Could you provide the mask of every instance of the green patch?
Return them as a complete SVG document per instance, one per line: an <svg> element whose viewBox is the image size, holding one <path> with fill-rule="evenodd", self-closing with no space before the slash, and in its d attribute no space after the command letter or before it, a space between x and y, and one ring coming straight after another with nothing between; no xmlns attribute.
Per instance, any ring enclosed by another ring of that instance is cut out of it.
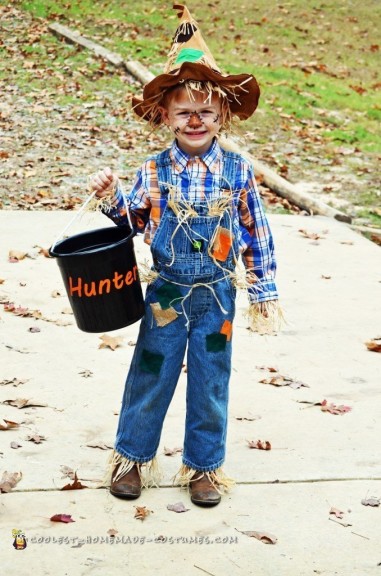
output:
<svg viewBox="0 0 381 576"><path fill-rule="evenodd" d="M206 347L208 352L217 352L225 350L226 346L227 338L226 334L217 333L213 333L206 336Z"/></svg>
<svg viewBox="0 0 381 576"><path fill-rule="evenodd" d="M142 371L158 375L164 360L164 355L154 353L147 350L143 348L142 355L140 361L139 366Z"/></svg>
<svg viewBox="0 0 381 576"><path fill-rule="evenodd" d="M174 301L182 297L181 293L178 287L174 284L165 282L160 288L156 290L156 295L158 300L163 310L169 309Z"/></svg>

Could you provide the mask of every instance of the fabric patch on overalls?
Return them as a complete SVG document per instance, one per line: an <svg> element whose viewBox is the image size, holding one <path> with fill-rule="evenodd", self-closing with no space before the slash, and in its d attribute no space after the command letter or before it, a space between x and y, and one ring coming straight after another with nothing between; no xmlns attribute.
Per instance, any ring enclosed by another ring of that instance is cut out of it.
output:
<svg viewBox="0 0 381 576"><path fill-rule="evenodd" d="M160 354L153 353L145 349L143 349L139 365L142 371L151 373L157 375L159 374L162 364L164 360L164 356Z"/></svg>
<svg viewBox="0 0 381 576"><path fill-rule="evenodd" d="M230 341L232 336L232 322L228 320L225 320L220 331L220 333L226 335L227 341Z"/></svg>
<svg viewBox="0 0 381 576"><path fill-rule="evenodd" d="M227 338L225 334L217 333L213 333L206 336L206 347L208 352L216 352L224 350L226 347Z"/></svg>
<svg viewBox="0 0 381 576"><path fill-rule="evenodd" d="M156 294L159 302L163 310L170 308L171 304L173 301L182 297L180 290L173 283L169 283L165 282L160 288L156 290Z"/></svg>
<svg viewBox="0 0 381 576"><path fill-rule="evenodd" d="M217 227L216 234L212 249L212 254L215 259L223 262L227 259L231 247L233 242L233 236L230 230L222 227Z"/></svg>
<svg viewBox="0 0 381 576"><path fill-rule="evenodd" d="M157 325L159 327L163 327L176 319L178 315L175 309L171 306L166 309L162 309L161 305L157 302L158 303L151 303L150 306Z"/></svg>

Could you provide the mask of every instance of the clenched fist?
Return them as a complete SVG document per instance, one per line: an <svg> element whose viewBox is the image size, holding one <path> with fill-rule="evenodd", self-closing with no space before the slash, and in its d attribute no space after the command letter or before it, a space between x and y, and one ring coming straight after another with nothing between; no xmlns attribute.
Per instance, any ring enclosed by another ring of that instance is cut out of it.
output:
<svg viewBox="0 0 381 576"><path fill-rule="evenodd" d="M119 178L113 173L109 167L104 168L106 169L101 170L94 175L91 179L89 185L91 190L96 191L96 196L100 198L107 196L114 188Z"/></svg>

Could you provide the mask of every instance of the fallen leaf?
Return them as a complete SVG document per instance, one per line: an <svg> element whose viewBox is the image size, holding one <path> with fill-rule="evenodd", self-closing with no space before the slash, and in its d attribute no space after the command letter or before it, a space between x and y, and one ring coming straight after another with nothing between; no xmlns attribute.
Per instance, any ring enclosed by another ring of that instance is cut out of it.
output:
<svg viewBox="0 0 381 576"><path fill-rule="evenodd" d="M45 436L37 434L29 435L26 437L27 441L30 441L36 444L39 444L46 440Z"/></svg>
<svg viewBox="0 0 381 576"><path fill-rule="evenodd" d="M123 337L113 337L106 334L105 334L100 337L99 337L102 341L103 342L99 345L99 349L105 348L109 348L113 350L113 351L121 345L123 341Z"/></svg>
<svg viewBox="0 0 381 576"><path fill-rule="evenodd" d="M277 540L277 538L273 535L269 533L265 532L253 531L242 531L241 533L257 539L266 544L276 544Z"/></svg>
<svg viewBox="0 0 381 576"><path fill-rule="evenodd" d="M364 506L369 506L376 507L380 506L381 502L381 499L377 497L372 497L370 498L362 499L361 502Z"/></svg>
<svg viewBox="0 0 381 576"><path fill-rule="evenodd" d="M190 509L185 508L185 505L181 502L179 502L172 505L173 504L168 504L167 507L168 510L173 511L177 513L180 513L188 511Z"/></svg>
<svg viewBox="0 0 381 576"><path fill-rule="evenodd" d="M183 450L183 448L181 447L176 447L172 449L168 448L164 446L164 450L163 451L165 456L172 456L177 453L181 453Z"/></svg>
<svg viewBox="0 0 381 576"><path fill-rule="evenodd" d="M259 415L253 415L249 412L244 415L240 416L235 416L235 420L236 419L240 421L246 420L247 421L252 421L256 420L261 419L261 416Z"/></svg>
<svg viewBox="0 0 381 576"><path fill-rule="evenodd" d="M67 307L63 309L62 308L61 314L68 315L73 315L73 312L71 308Z"/></svg>
<svg viewBox="0 0 381 576"><path fill-rule="evenodd" d="M6 471L5 471L0 482L0 492L7 493L11 491L15 486L22 478L22 473L20 472L10 473Z"/></svg>
<svg viewBox="0 0 381 576"><path fill-rule="evenodd" d="M338 406L333 403L328 404L327 400L323 400L321 404L321 410L325 412L328 412L335 415L347 413L347 412L351 411L351 407L343 405L338 405Z"/></svg>
<svg viewBox="0 0 381 576"><path fill-rule="evenodd" d="M52 257L49 252L49 249L44 248L37 245L33 247L39 249L39 254L41 254L45 257L48 258L52 258Z"/></svg>
<svg viewBox="0 0 381 576"><path fill-rule="evenodd" d="M93 376L93 373L89 370L83 370L83 371L79 373L82 377L87 378Z"/></svg>
<svg viewBox="0 0 381 576"><path fill-rule="evenodd" d="M6 404L17 408L20 409L27 407L47 407L47 404L37 403L32 401L32 400L22 398L19 398L15 399L11 399L3 401L2 404Z"/></svg>
<svg viewBox="0 0 381 576"><path fill-rule="evenodd" d="M39 327L33 326L28 329L29 332L33 333L37 333L41 332L41 329Z"/></svg>
<svg viewBox="0 0 381 576"><path fill-rule="evenodd" d="M27 252L23 252L16 250L10 250L8 256L9 261L12 262L17 262L26 258L27 254Z"/></svg>
<svg viewBox="0 0 381 576"><path fill-rule="evenodd" d="M343 518L344 514L344 512L334 507L331 507L329 514L335 515L336 518Z"/></svg>
<svg viewBox="0 0 381 576"><path fill-rule="evenodd" d="M381 352L381 338L376 338L372 340L365 342L366 347L367 345L368 350L375 352Z"/></svg>
<svg viewBox="0 0 381 576"><path fill-rule="evenodd" d="M10 444L10 447L13 449L17 449L23 446L21 445L17 442L16 441L12 441Z"/></svg>
<svg viewBox="0 0 381 576"><path fill-rule="evenodd" d="M259 381L261 383L265 384L269 384L280 387L281 386L288 386L294 389L297 389L303 387L309 387L309 385L302 382L298 380L278 374L278 375L270 378L266 378Z"/></svg>
<svg viewBox="0 0 381 576"><path fill-rule="evenodd" d="M262 370L268 370L270 372L274 373L278 372L278 369L277 369L273 367L260 366L256 366L257 369Z"/></svg>
<svg viewBox="0 0 381 576"><path fill-rule="evenodd" d="M15 428L17 428L21 425L17 423L12 421L7 420L3 419L5 420L0 421L0 430L7 430Z"/></svg>
<svg viewBox="0 0 381 576"><path fill-rule="evenodd" d="M61 467L61 473L64 475L60 478L64 478L67 477L73 480L74 480L76 472L71 468L67 466L63 465Z"/></svg>
<svg viewBox="0 0 381 576"><path fill-rule="evenodd" d="M109 529L107 532L108 535L113 538L114 537L118 534L118 530L114 529Z"/></svg>
<svg viewBox="0 0 381 576"><path fill-rule="evenodd" d="M7 379L0 382L0 385L7 385L11 384L16 387L20 385L24 384L29 380L20 380L15 377L11 380L9 380Z"/></svg>
<svg viewBox="0 0 381 576"><path fill-rule="evenodd" d="M97 448L102 450L106 450L113 449L113 445L107 445L106 443L102 442L94 442L90 443L87 443L86 446L92 448Z"/></svg>
<svg viewBox="0 0 381 576"><path fill-rule="evenodd" d="M332 517L329 517L328 519L339 524L344 527L348 527L352 526L352 524L344 522L341 522Z"/></svg>
<svg viewBox="0 0 381 576"><path fill-rule="evenodd" d="M76 521L72 519L71 515L63 514L57 514L50 517L50 519L51 521L56 522L69 523L74 522Z"/></svg>
<svg viewBox="0 0 381 576"><path fill-rule="evenodd" d="M143 521L152 511L149 510L145 507L147 506L135 506L136 510L134 517L134 518L139 519Z"/></svg>
<svg viewBox="0 0 381 576"><path fill-rule="evenodd" d="M61 292L57 291L59 290L54 290L51 294L51 295L53 298L57 298L62 296Z"/></svg>
<svg viewBox="0 0 381 576"><path fill-rule="evenodd" d="M300 229L298 230L303 236L304 237L310 239L315 240L315 241L323 238L323 237L316 233L308 232L304 229Z"/></svg>
<svg viewBox="0 0 381 576"><path fill-rule="evenodd" d="M82 484L78 479L77 476L76 472L74 475L74 479L72 484L68 484L61 488L62 492L64 490L75 490L87 488L87 486Z"/></svg>
<svg viewBox="0 0 381 576"><path fill-rule="evenodd" d="M269 441L265 441L264 443L260 440L256 440L258 441L247 441L249 448L254 449L267 450L271 450L271 444Z"/></svg>
<svg viewBox="0 0 381 576"><path fill-rule="evenodd" d="M303 400L299 400L296 402L308 404L312 407L313 406L320 406L322 411L331 413L335 415L342 414L349 412L352 408L348 406L342 405L337 406L333 403L328 404L327 400L323 400L322 402L314 402Z"/></svg>

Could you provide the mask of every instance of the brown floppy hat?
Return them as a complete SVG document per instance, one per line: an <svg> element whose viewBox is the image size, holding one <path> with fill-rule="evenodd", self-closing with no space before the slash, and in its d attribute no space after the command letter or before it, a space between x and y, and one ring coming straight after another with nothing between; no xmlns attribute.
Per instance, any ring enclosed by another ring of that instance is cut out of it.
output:
<svg viewBox="0 0 381 576"><path fill-rule="evenodd" d="M174 4L173 8L178 11L178 16L181 20L175 34L171 49L168 55L168 60L163 73L156 77L144 86L142 98L134 96L132 102L134 112L140 117L155 125L160 125L162 121L159 106L166 91L187 81L206 82L209 90L218 92L226 97L229 105L231 115L243 120L249 118L254 112L257 107L260 94L260 90L256 79L251 74L225 75L220 71L201 34L197 23L193 18L185 5Z"/></svg>

